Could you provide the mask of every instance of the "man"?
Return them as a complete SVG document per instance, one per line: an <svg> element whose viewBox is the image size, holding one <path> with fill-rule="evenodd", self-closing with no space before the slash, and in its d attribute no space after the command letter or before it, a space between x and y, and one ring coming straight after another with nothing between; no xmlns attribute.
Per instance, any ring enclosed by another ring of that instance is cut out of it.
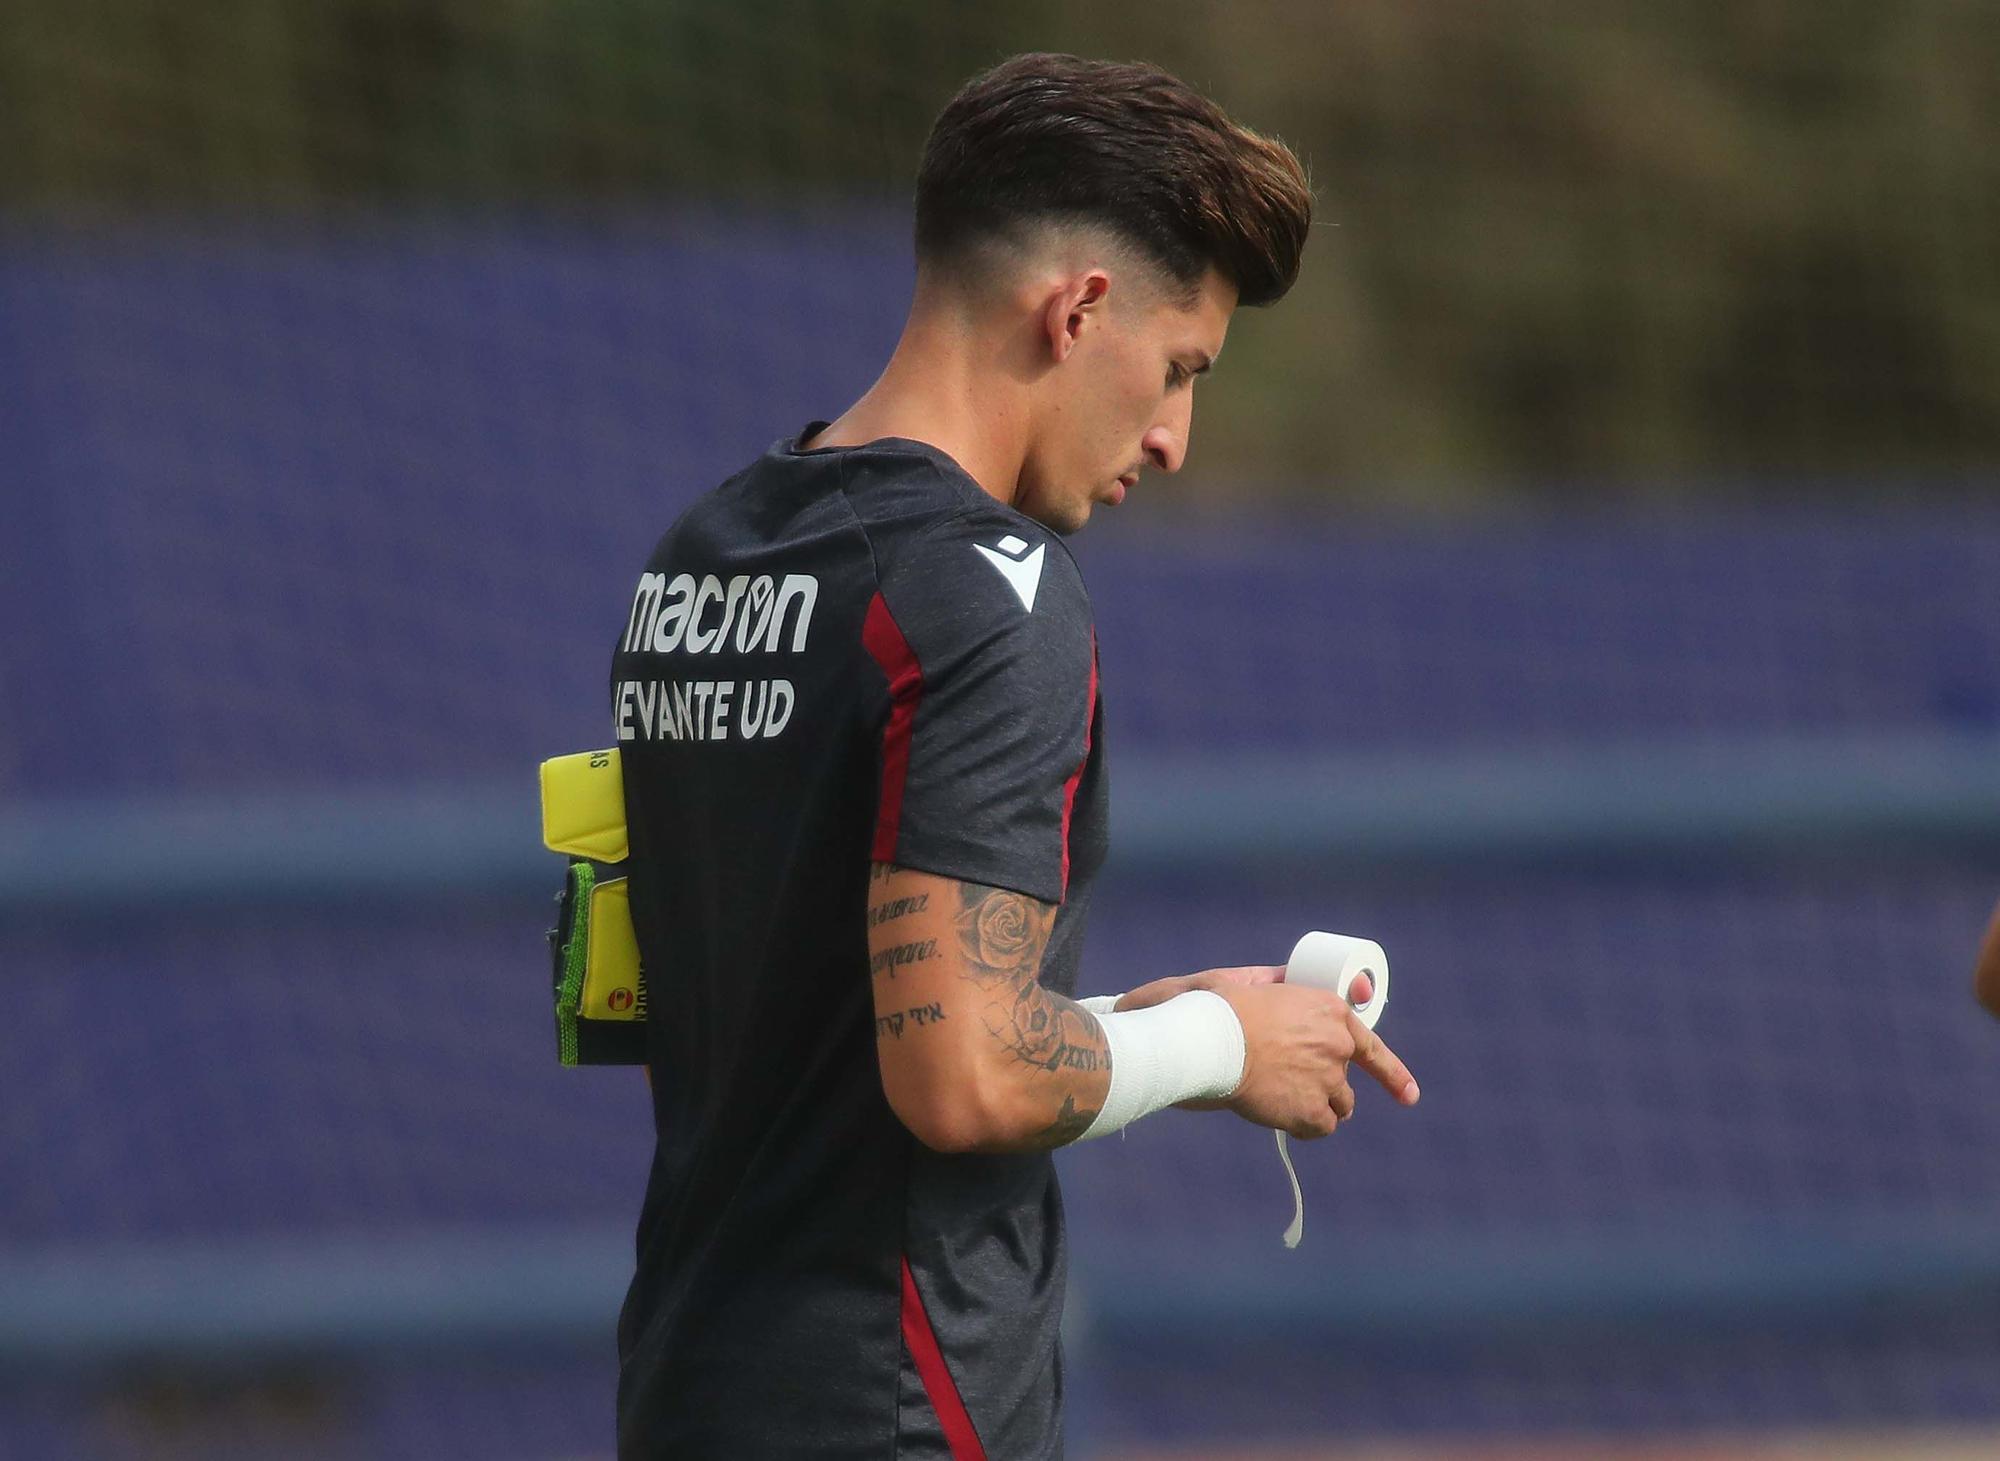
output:
<svg viewBox="0 0 2000 1461"><path fill-rule="evenodd" d="M1402 1064L1331 994L1281 984L1278 969L1215 970L1153 982L1119 999L1073 1000L1091 885L1106 848L1105 748L1091 608L1061 535L1134 489L1145 466L1176 471L1187 451L1193 382L1218 356L1234 306L1275 302L1293 282L1311 197L1298 160L1159 69L1028 54L972 80L939 116L916 185L918 287L905 332L881 379L839 419L809 426L689 509L654 552L614 661L613 683L630 833L632 912L652 991L648 1054L658 1140L620 1332L621 1457L1038 1458L1061 1455L1059 1325L1067 1257L1050 1147L1102 1134L1171 1103L1216 1105L1300 1137L1324 1136L1355 1109L1346 1068L1355 1061L1406 1104L1418 1093Z"/></svg>

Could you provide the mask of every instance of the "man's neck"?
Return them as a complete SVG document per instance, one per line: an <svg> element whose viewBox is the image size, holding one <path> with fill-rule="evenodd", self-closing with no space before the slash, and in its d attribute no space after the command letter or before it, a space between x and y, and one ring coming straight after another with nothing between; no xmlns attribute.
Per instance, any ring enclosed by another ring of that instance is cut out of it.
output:
<svg viewBox="0 0 2000 1461"><path fill-rule="evenodd" d="M888 436L924 442L947 454L989 494L1005 504L1014 502L1025 457L1028 430L1027 403L1017 382L1006 376L998 360L977 357L967 333L929 325L914 315L883 373L867 392L809 444L815 447L859 446Z"/></svg>

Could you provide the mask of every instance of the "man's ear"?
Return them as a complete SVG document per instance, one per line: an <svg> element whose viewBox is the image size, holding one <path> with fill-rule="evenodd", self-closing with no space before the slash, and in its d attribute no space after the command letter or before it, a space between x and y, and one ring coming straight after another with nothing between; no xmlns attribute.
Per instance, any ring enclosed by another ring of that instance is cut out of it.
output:
<svg viewBox="0 0 2000 1461"><path fill-rule="evenodd" d="M1042 322L1052 361L1058 363L1066 360L1085 331L1099 323L1110 286L1109 275L1102 269L1094 268L1076 275L1051 292L1044 305Z"/></svg>

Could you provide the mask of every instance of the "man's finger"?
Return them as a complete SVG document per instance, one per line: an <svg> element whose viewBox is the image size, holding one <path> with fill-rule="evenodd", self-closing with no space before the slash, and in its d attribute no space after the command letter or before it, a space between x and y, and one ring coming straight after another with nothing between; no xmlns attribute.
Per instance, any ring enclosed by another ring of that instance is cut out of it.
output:
<svg viewBox="0 0 2000 1461"><path fill-rule="evenodd" d="M1122 995L1113 1008L1119 1012L1152 1007L1176 996L1191 987L1192 976L1172 976L1144 984Z"/></svg>
<svg viewBox="0 0 2000 1461"><path fill-rule="evenodd" d="M1339 1126L1330 1108L1323 1108L1315 1114L1303 1114L1288 1125L1287 1129L1294 1138L1302 1140L1320 1139L1332 1134Z"/></svg>
<svg viewBox="0 0 2000 1461"><path fill-rule="evenodd" d="M1355 1051L1352 1061L1361 1065L1384 1088L1405 1105L1414 1105L1420 1097L1419 1087L1407 1068L1388 1046L1355 1015L1350 1012L1348 1019L1355 1042Z"/></svg>
<svg viewBox="0 0 2000 1461"><path fill-rule="evenodd" d="M1285 974L1282 966L1239 966L1206 970L1194 976L1198 987L1210 989L1226 986L1253 986L1280 982Z"/></svg>
<svg viewBox="0 0 2000 1461"><path fill-rule="evenodd" d="M1343 1082L1329 1094L1329 1105L1340 1120L1345 1121L1352 1117L1356 1108L1356 1098L1351 1086Z"/></svg>

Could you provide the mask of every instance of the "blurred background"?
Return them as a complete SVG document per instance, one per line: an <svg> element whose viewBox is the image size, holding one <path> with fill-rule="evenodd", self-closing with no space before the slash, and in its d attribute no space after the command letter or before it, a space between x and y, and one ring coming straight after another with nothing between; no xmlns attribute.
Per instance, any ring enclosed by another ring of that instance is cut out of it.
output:
<svg viewBox="0 0 2000 1461"><path fill-rule="evenodd" d="M1091 991L1212 964L1279 960L1308 926L1379 938L1398 974L1385 1032L1425 1083L1414 1112L1371 1101L1351 1130L1300 1151L1306 1242L1281 1249L1290 1196L1267 1136L1225 1116L1161 1118L1062 1161L1073 1233L1071 1449L1084 1458L2000 1455L2000 1027L1972 1006L1968 973L2000 876L2000 21L1981 0L1650 5L1624 0L932 4L660 0L9 0L0 10L0 1266L0 1457L604 1459L612 1453L613 1329L651 1137L637 1072L556 1068L543 937L561 865L538 849L533 764L608 740L607 657L647 548L683 506L776 438L844 408L887 359L909 294L908 189L928 121L963 78L1016 49L1161 61L1309 160L1322 205L1300 286L1278 310L1238 317L1225 364L1200 389L1192 461L1076 540L1096 602L1115 779L1113 853L1085 967Z"/></svg>

